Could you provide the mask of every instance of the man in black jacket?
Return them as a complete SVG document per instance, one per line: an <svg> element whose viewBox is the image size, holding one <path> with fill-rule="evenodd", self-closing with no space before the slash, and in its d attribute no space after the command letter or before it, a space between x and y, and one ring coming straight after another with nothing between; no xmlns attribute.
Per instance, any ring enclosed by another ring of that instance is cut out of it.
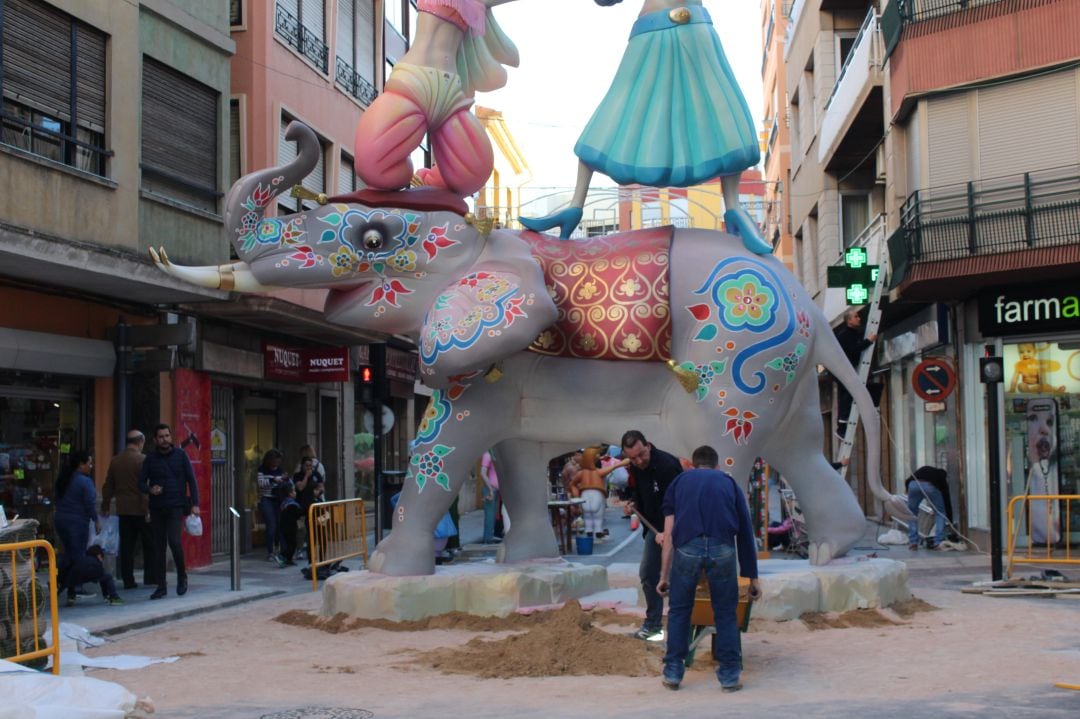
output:
<svg viewBox="0 0 1080 719"><path fill-rule="evenodd" d="M857 369L860 361L862 351L873 344L876 339L876 333L864 337L861 316L858 310L849 308L844 315L844 322L833 332L850 363ZM836 428L837 436L842 439L846 431L853 398L842 384L838 384L838 406Z"/></svg>
<svg viewBox="0 0 1080 719"><path fill-rule="evenodd" d="M649 640L662 634L663 598L657 591L660 575L664 519L662 504L668 487L677 475L682 472L682 465L676 457L651 445L640 431L630 430L624 434L621 443L623 457L631 460L628 469L634 481L632 508L645 522L642 535L645 543L639 569L639 575L646 604L646 616L642 628L634 634L637 638Z"/></svg>
<svg viewBox="0 0 1080 719"><path fill-rule="evenodd" d="M158 579L158 587L149 599L161 599L167 594L166 560L166 541L172 553L177 572L177 595L184 595L187 590L187 578L181 539L181 528L184 516L189 513L200 515L198 492L192 467L185 451L173 446L170 427L166 424L159 424L154 431L155 451L147 455L142 465L139 480L139 487L142 492L149 494L149 507L154 545L155 575Z"/></svg>

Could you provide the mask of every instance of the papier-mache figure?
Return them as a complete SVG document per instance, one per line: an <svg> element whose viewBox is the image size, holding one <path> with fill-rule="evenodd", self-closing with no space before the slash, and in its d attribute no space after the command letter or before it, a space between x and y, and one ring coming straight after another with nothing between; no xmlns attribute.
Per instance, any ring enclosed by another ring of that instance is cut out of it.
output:
<svg viewBox="0 0 1080 719"><path fill-rule="evenodd" d="M747 103L736 82L709 14L699 0L645 0L619 67L609 89L573 149L579 160L576 188L569 208L542 218L519 218L524 226L537 232L560 227L560 237L567 240L579 223L593 173L599 171L621 184L638 184L659 187L689 187L720 176L726 210L725 221L728 231L741 236L748 249L757 254L771 254L772 248L762 237L758 227L739 203L738 188L741 171L756 165L760 158L757 134ZM598 5L611 6L623 0L594 0Z"/></svg>
<svg viewBox="0 0 1080 719"><path fill-rule="evenodd" d="M580 467L571 480L569 488L572 496L584 498L585 502L582 508L586 536L601 536L604 530L603 523L607 495L605 477L615 470L629 464L629 460L623 460L602 470L598 465L599 447L588 447L583 452Z"/></svg>
<svg viewBox="0 0 1080 719"><path fill-rule="evenodd" d="M355 166L358 177L370 188L395 191L409 186L415 172L409 156L429 134L436 167L419 169L417 176L424 184L447 189L461 196L472 195L484 185L493 170L493 150L484 128L471 110L474 92L496 90L506 83L507 75L503 65L518 66L518 50L496 23L489 7L513 0L419 0L417 26L412 46L394 67L381 95L361 117L355 137Z"/></svg>

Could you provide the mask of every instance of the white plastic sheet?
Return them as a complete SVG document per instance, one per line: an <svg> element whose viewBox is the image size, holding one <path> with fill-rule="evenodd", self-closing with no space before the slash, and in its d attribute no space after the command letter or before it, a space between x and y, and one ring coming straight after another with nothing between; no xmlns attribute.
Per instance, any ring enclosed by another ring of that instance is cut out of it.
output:
<svg viewBox="0 0 1080 719"><path fill-rule="evenodd" d="M88 677L57 676L32 670L17 664L0 660L0 719L121 719L136 709L136 697L118 684Z"/></svg>

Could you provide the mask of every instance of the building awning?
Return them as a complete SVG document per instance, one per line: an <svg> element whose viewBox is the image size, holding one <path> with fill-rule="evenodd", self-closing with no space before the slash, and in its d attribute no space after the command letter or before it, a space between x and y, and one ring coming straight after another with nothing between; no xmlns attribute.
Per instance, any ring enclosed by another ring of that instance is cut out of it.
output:
<svg viewBox="0 0 1080 719"><path fill-rule="evenodd" d="M5 328L0 328L0 368L6 369L96 377L109 377L113 375L116 359L114 347L111 342L70 336Z"/></svg>

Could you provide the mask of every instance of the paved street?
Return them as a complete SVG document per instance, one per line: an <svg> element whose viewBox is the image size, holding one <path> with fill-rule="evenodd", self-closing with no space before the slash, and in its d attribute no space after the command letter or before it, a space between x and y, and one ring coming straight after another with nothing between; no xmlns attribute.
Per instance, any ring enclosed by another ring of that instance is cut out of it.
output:
<svg viewBox="0 0 1080 719"><path fill-rule="evenodd" d="M159 716L192 718L277 717L407 717L444 715L449 710L468 716L502 717L511 709L519 717L645 717L673 710L684 716L716 716L754 717L773 712L812 717L900 716L917 717L1075 717L1080 695L1053 687L1053 682L1080 679L1080 640L1074 600L998 599L960 594L958 588L989 577L989 558L972 553L908 551L906 547L884 547L874 540L880 528L868 522L866 536L856 551L907 562L912 592L940 610L917 615L900 625L807 632L800 622L755 624L744 638L746 690L734 695L721 695L702 665L690 671L680 693L665 692L654 677L540 677L486 680L423 669L408 662L417 649L464 645L477 632L460 630L389 632L372 629L334 635L270 621L287 609L317 610L320 599L294 568L281 569L261 559L244 559L241 592L230 592L227 562L193 572L188 596L149 602L147 590L124 592L128 605L114 608L83 597L77 607L62 610L62 618L108 635L108 644L87 654L181 655L179 662L133 671L86 670L88 675L115 681L156 702ZM612 535L591 557L572 557L573 561L605 564L619 581L633 580L641 540L613 508L607 513ZM474 543L481 535L482 512L462 517L463 552L456 561L485 560L494 548ZM316 713L317 708L336 708L340 713ZM237 668L256 666L255 674Z"/></svg>

